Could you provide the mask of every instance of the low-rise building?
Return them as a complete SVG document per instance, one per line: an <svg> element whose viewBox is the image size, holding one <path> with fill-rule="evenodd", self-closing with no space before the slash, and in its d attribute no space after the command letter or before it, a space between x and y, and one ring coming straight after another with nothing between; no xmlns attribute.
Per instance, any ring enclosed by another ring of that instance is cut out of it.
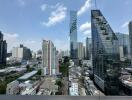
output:
<svg viewBox="0 0 132 100"><path fill-rule="evenodd" d="M72 82L71 85L71 87L69 89L70 95L73 96L78 96L79 94L78 87L78 83L76 83Z"/></svg>
<svg viewBox="0 0 132 100"><path fill-rule="evenodd" d="M8 84L7 83L6 94L9 95L15 95L19 93L19 82L16 80L12 82Z"/></svg>

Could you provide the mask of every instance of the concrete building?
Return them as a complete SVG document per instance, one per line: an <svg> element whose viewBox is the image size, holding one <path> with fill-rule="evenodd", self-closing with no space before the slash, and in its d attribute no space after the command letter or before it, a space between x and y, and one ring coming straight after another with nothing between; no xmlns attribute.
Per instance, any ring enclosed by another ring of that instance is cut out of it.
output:
<svg viewBox="0 0 132 100"><path fill-rule="evenodd" d="M73 82L72 81L71 86L69 89L70 96L79 96L79 92L78 83Z"/></svg>
<svg viewBox="0 0 132 100"><path fill-rule="evenodd" d="M121 33L117 32L119 33L115 33L118 39L119 44L119 48L120 58L121 61L126 59L130 59L130 47L129 36L130 35Z"/></svg>
<svg viewBox="0 0 132 100"><path fill-rule="evenodd" d="M83 46L83 47L84 59L86 58L86 46Z"/></svg>
<svg viewBox="0 0 132 100"><path fill-rule="evenodd" d="M123 46L119 46L119 48L120 60L123 61L125 60L124 50Z"/></svg>
<svg viewBox="0 0 132 100"><path fill-rule="evenodd" d="M55 73L56 71L57 66L58 68L56 58L57 57L56 53L56 49L53 43L51 42L53 41L47 40L43 40L42 47L42 57L43 71L43 75L49 74L47 75L53 75L57 73Z"/></svg>
<svg viewBox="0 0 132 100"><path fill-rule="evenodd" d="M28 49L28 48L23 46L23 45L20 44L20 47L13 47L12 52L12 57L18 59L24 60L28 60L31 59L32 55L30 49Z"/></svg>
<svg viewBox="0 0 132 100"><path fill-rule="evenodd" d="M8 84L7 83L6 94L9 95L15 95L19 93L19 82L16 80L12 82Z"/></svg>
<svg viewBox="0 0 132 100"><path fill-rule="evenodd" d="M84 57L84 52L83 43L82 42L78 42L78 59L83 59Z"/></svg>
<svg viewBox="0 0 132 100"><path fill-rule="evenodd" d="M132 21L130 21L129 24L129 34L130 46L130 50L131 62L131 67L132 65Z"/></svg>
<svg viewBox="0 0 132 100"><path fill-rule="evenodd" d="M1 31L0 32L0 65L5 65L6 64L7 50L7 44L5 40L3 40L3 35Z"/></svg>
<svg viewBox="0 0 132 100"><path fill-rule="evenodd" d="M90 60L91 59L91 55L92 53L91 50L92 52L91 48L92 50L91 43L91 38L88 38L87 36L86 41L86 60Z"/></svg>

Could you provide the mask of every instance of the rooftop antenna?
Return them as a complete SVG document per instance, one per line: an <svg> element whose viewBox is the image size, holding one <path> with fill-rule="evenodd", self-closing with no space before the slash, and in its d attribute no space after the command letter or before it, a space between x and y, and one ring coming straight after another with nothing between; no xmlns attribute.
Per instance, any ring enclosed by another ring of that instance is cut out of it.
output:
<svg viewBox="0 0 132 100"><path fill-rule="evenodd" d="M95 9L97 9L97 1L95 0Z"/></svg>

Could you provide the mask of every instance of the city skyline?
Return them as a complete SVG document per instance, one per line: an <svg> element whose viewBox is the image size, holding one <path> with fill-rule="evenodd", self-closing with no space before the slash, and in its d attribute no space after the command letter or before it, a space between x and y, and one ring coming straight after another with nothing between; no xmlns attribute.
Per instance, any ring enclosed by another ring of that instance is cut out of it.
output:
<svg viewBox="0 0 132 100"><path fill-rule="evenodd" d="M8 45L8 51L9 51L14 47L20 45L18 44L23 44L28 47L35 51L36 51L41 48L41 44L43 39L48 39L53 41L56 47L60 50L60 49L64 50L69 49L69 14L70 10L74 10L78 11L78 20L77 24L78 28L78 41L85 43L86 36L90 36L91 30L90 32L91 27L90 20L90 10L95 8L94 5L94 1L88 0L78 0L78 1L75 6L73 1L62 0L64 1L57 0L53 2L50 0L46 1L42 0L36 1L38 0L14 0L11 2L7 2L10 0L1 0L0 7L0 12L2 16L0 16L0 29L3 33ZM128 22L132 19L130 19L132 16L130 12L132 1L128 0L118 0L114 1L114 2L120 4L118 5L113 5L113 1L114 0L108 1L103 0L99 2L97 1L98 5L97 6L103 13L107 18L108 21L112 27L115 33L116 32L127 33L128 35ZM57 35L60 34L62 35Z"/></svg>

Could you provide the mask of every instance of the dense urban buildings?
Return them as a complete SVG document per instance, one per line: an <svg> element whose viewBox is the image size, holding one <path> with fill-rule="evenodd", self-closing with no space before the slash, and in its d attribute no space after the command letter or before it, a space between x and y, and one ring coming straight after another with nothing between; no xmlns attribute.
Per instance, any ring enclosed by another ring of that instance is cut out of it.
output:
<svg viewBox="0 0 132 100"><path fill-rule="evenodd" d="M130 47L129 36L130 35L121 33L117 32L119 33L115 33L118 39L119 44L119 48L120 60L123 61L126 59L130 59Z"/></svg>
<svg viewBox="0 0 132 100"><path fill-rule="evenodd" d="M57 52L55 47L52 41L48 40L43 40L42 47L42 59L43 71L43 75L54 75L58 72L57 70L58 68L57 69L58 65L58 61L57 63L58 60L56 52Z"/></svg>
<svg viewBox="0 0 132 100"><path fill-rule="evenodd" d="M0 65L5 65L6 64L7 50L7 45L6 40L3 40L3 35L1 31L0 32Z"/></svg>
<svg viewBox="0 0 132 100"><path fill-rule="evenodd" d="M25 9L21 10L26 13L30 12L31 16L35 16L34 18L28 19L30 18L29 14L19 14L14 12L19 11L18 6L13 6L12 3L7 3L7 0L1 0L0 5L0 11L2 16L0 16L0 25L4 33L0 32L0 94L13 95L58 95L81 96L95 96L100 99L103 96L132 96L132 21L128 24L128 22L122 22L128 20L130 13L124 10L125 6L121 7L122 3L120 3L120 7L115 6L116 8L109 9L112 11L107 10L113 5L112 0L104 0L105 1L102 8L105 8L103 13L107 15L108 19L112 17L114 19L110 19L110 23L114 26L115 30L119 30L119 32L114 32L109 23L105 17L102 13L97 7L96 0L94 0L96 2L91 2L92 0L75 0L63 2L63 0L59 0L56 2L51 2L47 0L39 0L32 5L28 5L29 8L33 8L34 12L32 9L28 9L28 11L24 11ZM24 3L19 6L23 6L29 2L23 1L25 2L16 2L19 3ZM20 46L17 45L21 40L24 45L20 44ZM117 0L113 0L117 4L120 2ZM120 13L119 11L125 11L125 17L124 13ZM129 26L129 35L124 33L128 33L128 28ZM14 0L13 4L17 4L14 2L19 0ZM36 9L39 5L41 9ZM39 40L44 38L41 42L41 44ZM7 51L7 42L9 46ZM105 6L106 2L109 5ZM69 7L76 4L76 6ZM9 13L10 17L6 15ZM26 22L27 20L31 25ZM128 7L126 10L130 10ZM117 19L121 17L123 19ZM4 10L2 9L4 5ZM9 9L11 9L11 13ZM30 34L23 34L28 33Z"/></svg>
<svg viewBox="0 0 132 100"><path fill-rule="evenodd" d="M131 62L131 67L132 65L132 21L130 22L129 23L129 32L130 44L130 50Z"/></svg>
<svg viewBox="0 0 132 100"><path fill-rule="evenodd" d="M77 12L75 11L70 11L70 55L71 59L77 59Z"/></svg>
<svg viewBox="0 0 132 100"><path fill-rule="evenodd" d="M118 95L119 91L118 85L119 85L118 81L119 65L119 54L118 45L118 41L117 37L104 17L101 12L100 10L92 10L91 13L91 18L92 36L92 46L93 64L94 77L94 81L102 90L107 95Z"/></svg>
<svg viewBox="0 0 132 100"><path fill-rule="evenodd" d="M30 49L26 47L21 44L20 45L19 47L13 47L12 52L12 57L19 60L30 60L32 56L31 50Z"/></svg>

